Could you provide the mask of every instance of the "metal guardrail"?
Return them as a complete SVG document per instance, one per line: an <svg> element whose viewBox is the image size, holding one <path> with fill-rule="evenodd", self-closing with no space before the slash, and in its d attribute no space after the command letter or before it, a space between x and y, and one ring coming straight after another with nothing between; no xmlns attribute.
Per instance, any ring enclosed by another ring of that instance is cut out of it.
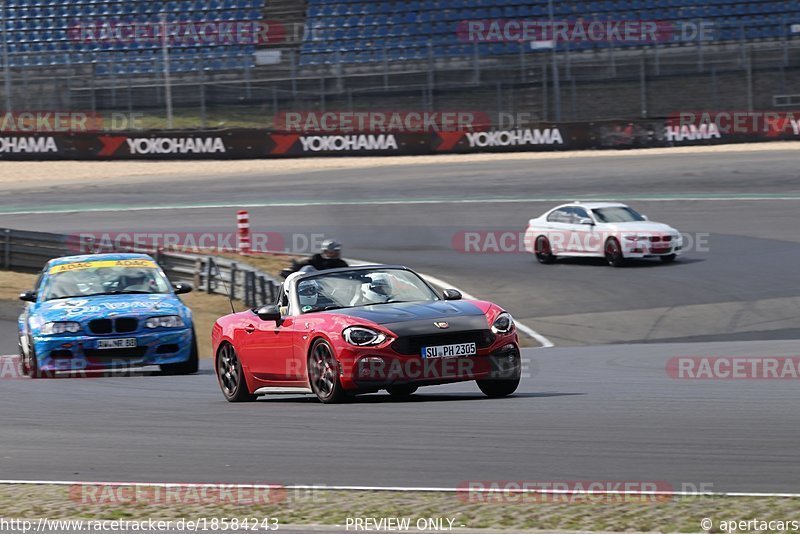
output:
<svg viewBox="0 0 800 534"><path fill-rule="evenodd" d="M232 298L240 300L250 307L256 307L275 302L280 284L275 278L245 263L216 256L148 249L140 247L117 245L113 247L97 248L92 252L134 252L151 254L164 271L171 282L191 282L196 289L211 294L225 294L226 286ZM0 264L4 270L14 270L32 272L39 272L48 260L59 257L82 254L86 243L79 244L70 236L59 234L8 229L0 229Z"/></svg>

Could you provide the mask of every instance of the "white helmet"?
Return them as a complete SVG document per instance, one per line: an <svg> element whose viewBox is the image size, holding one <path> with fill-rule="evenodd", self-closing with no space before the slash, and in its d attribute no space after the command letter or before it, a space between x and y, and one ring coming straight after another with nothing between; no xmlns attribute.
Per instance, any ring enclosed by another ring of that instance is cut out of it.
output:
<svg viewBox="0 0 800 534"><path fill-rule="evenodd" d="M386 274L376 274L371 276L372 280L369 287L371 291L383 296L391 296L393 293L393 286L389 276Z"/></svg>
<svg viewBox="0 0 800 534"><path fill-rule="evenodd" d="M313 279L311 280L302 281L297 284L297 291L299 300L301 307L314 306L317 304L319 292L319 284Z"/></svg>
<svg viewBox="0 0 800 534"><path fill-rule="evenodd" d="M394 288L389 275L381 273L370 275L371 280L368 284L364 284L362 290L365 300L372 302L383 302L388 300L394 295Z"/></svg>

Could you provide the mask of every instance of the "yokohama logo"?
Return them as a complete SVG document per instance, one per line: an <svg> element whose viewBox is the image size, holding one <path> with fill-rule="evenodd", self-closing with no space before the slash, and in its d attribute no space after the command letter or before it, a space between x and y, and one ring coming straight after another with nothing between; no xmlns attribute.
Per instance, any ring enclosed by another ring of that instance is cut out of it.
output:
<svg viewBox="0 0 800 534"><path fill-rule="evenodd" d="M194 154L217 153L226 153L225 145L220 137L207 138L140 138L126 139L131 155L166 154Z"/></svg>
<svg viewBox="0 0 800 534"><path fill-rule="evenodd" d="M499 147L533 145L552 145L564 143L560 130L558 128L548 129L543 130L535 129L514 130L468 133L466 135L471 148L480 147Z"/></svg>
<svg viewBox="0 0 800 534"><path fill-rule="evenodd" d="M54 153L58 152L58 148L53 137L0 137L0 153Z"/></svg>
<svg viewBox="0 0 800 534"><path fill-rule="evenodd" d="M387 150L398 150L398 145L394 135L351 135L349 136L324 136L300 137L303 152L345 151L360 150L376 151Z"/></svg>
<svg viewBox="0 0 800 534"><path fill-rule="evenodd" d="M720 139L722 136L718 127L713 124L692 125L670 125L666 126L666 140L674 142L692 141L703 140Z"/></svg>

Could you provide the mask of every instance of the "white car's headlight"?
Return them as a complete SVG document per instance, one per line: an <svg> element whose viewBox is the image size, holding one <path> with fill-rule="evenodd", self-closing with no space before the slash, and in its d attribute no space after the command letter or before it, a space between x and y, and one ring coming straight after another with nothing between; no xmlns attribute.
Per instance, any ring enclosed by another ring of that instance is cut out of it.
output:
<svg viewBox="0 0 800 534"><path fill-rule="evenodd" d="M388 339L386 335L380 332L364 327L349 327L343 331L343 336L346 342L352 345L359 346L374 346L379 345Z"/></svg>
<svg viewBox="0 0 800 534"><path fill-rule="evenodd" d="M512 317L508 312L503 312L496 318L492 326L492 331L496 334L506 334L512 331L514 327L514 322Z"/></svg>
<svg viewBox="0 0 800 534"><path fill-rule="evenodd" d="M161 328L179 328L185 326L184 322L180 316L173 315L169 316L152 317L146 320L145 327L150 329Z"/></svg>
<svg viewBox="0 0 800 534"><path fill-rule="evenodd" d="M647 237L645 236L631 235L625 235L623 236L625 240L634 242L647 239Z"/></svg>
<svg viewBox="0 0 800 534"><path fill-rule="evenodd" d="M76 333L81 330L81 326L79 322L65 321L59 321L57 322L48 322L43 325L40 331L40 334L45 335L55 335L69 333Z"/></svg>

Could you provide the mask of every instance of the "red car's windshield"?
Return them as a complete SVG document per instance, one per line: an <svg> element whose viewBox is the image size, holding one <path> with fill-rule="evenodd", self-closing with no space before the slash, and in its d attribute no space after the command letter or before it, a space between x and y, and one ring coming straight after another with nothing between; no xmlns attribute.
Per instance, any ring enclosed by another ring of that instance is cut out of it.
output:
<svg viewBox="0 0 800 534"><path fill-rule="evenodd" d="M440 300L439 296L417 275L410 271L399 269L378 269L374 270L358 270L323 274L301 280L297 283L296 290L302 313L308 313L316 311L401 302L430 302Z"/></svg>

